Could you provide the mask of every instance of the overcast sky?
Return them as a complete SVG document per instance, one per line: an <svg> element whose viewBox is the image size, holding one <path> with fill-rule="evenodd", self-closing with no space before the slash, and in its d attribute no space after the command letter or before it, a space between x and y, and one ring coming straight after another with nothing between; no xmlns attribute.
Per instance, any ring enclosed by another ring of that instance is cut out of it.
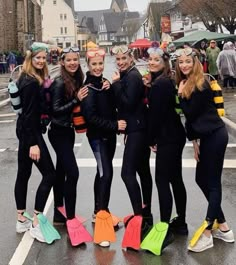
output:
<svg viewBox="0 0 236 265"><path fill-rule="evenodd" d="M75 10L77 11L94 10L109 9L111 4L112 0L74 0L75 6ZM145 10L146 10L147 7L150 0L126 0L127 2L128 7L130 11L137 11L141 12Z"/></svg>

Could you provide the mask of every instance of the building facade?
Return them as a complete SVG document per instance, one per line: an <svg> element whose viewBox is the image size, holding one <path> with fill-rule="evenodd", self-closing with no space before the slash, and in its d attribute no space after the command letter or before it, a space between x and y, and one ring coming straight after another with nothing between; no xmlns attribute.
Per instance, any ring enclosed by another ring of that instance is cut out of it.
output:
<svg viewBox="0 0 236 265"><path fill-rule="evenodd" d="M0 51L4 51L17 50L23 52L31 45L33 41L42 41L41 13L41 9L39 1L27 0L1 0L0 3Z"/></svg>
<svg viewBox="0 0 236 265"><path fill-rule="evenodd" d="M76 28L74 16L74 5L73 1L69 0L44 0L41 2L42 12L42 31L43 41L51 43L56 45L62 48L72 46L77 46Z"/></svg>

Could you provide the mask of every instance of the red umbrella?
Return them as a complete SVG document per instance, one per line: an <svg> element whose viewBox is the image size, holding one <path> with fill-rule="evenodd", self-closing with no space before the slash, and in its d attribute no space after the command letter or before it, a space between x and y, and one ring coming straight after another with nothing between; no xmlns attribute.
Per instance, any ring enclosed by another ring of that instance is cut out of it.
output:
<svg viewBox="0 0 236 265"><path fill-rule="evenodd" d="M146 48L151 47L152 42L147 39L143 38L144 39L138 39L129 45L130 48Z"/></svg>

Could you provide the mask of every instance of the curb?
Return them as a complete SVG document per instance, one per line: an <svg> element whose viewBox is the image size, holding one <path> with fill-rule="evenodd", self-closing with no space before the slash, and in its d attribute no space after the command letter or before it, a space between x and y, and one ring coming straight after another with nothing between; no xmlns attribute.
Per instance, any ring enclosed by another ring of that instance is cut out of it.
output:
<svg viewBox="0 0 236 265"><path fill-rule="evenodd" d="M236 139L236 123L233 122L227 118L223 117L221 117L224 122L229 133L231 135Z"/></svg>
<svg viewBox="0 0 236 265"><path fill-rule="evenodd" d="M0 107L7 105L10 101L10 98L7 98L7 99L0 101Z"/></svg>

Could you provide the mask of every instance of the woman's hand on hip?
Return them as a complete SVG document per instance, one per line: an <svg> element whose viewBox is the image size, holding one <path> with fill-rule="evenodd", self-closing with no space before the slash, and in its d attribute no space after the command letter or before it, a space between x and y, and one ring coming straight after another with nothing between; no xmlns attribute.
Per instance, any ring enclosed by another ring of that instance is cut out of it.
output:
<svg viewBox="0 0 236 265"><path fill-rule="evenodd" d="M118 120L118 130L120 131L124 131L126 128L127 124L125 120Z"/></svg>
<svg viewBox="0 0 236 265"><path fill-rule="evenodd" d="M33 145L35 146L31 146L29 152L29 157L33 160L38 162L40 159L40 150L38 145Z"/></svg>
<svg viewBox="0 0 236 265"><path fill-rule="evenodd" d="M200 160L199 158L200 152L198 143L195 139L193 142L194 153L194 157L197 162L201 161Z"/></svg>

